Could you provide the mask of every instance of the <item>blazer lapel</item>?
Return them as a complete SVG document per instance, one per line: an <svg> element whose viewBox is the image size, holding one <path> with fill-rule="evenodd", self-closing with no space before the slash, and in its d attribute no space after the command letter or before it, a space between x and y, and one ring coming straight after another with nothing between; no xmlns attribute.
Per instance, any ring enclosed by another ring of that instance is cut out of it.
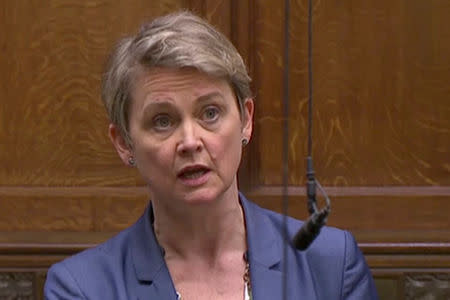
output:
<svg viewBox="0 0 450 300"><path fill-rule="evenodd" d="M248 254L252 292L253 299L264 300L280 299L282 295L283 284L282 263L282 251L283 239L277 231L268 216L264 214L262 209L255 204L248 201L241 193L240 200L244 211L247 233ZM153 215L150 204L143 217L138 221L137 228L133 234L131 251L135 274L137 279L135 289L137 298L141 300L173 300L177 299L175 288L164 260L162 251L157 242L151 226L151 222ZM305 291L310 290L302 283L311 281L307 279L298 281L293 289L288 290L289 294L298 295L298 289ZM315 299L313 292L310 299Z"/></svg>
<svg viewBox="0 0 450 300"><path fill-rule="evenodd" d="M282 295L282 272L275 270L270 269L265 266L254 263L250 268L252 292L253 299L266 300L281 299Z"/></svg>
<svg viewBox="0 0 450 300"><path fill-rule="evenodd" d="M282 246L281 238L274 229L267 216L261 213L261 208L250 202L240 193L241 204L244 210L247 233L248 253L250 269L250 274L253 299L266 300L280 299L282 295L282 271L281 261L282 253L281 244Z"/></svg>
<svg viewBox="0 0 450 300"><path fill-rule="evenodd" d="M135 288L138 299L145 300L173 300L177 299L175 289L167 267L164 260L162 250L157 242L151 225L153 217L152 206L149 204L143 216L140 220L132 239L132 248L131 246L133 264L137 281Z"/></svg>
<svg viewBox="0 0 450 300"><path fill-rule="evenodd" d="M283 252L284 238L282 237L280 225L276 225L269 217L266 211L255 204L249 201L240 193L241 204L244 209L247 231L248 254L250 266L250 273L252 288L253 298L259 300L266 300L281 299L283 294L283 260L288 259L286 274L286 291L287 299L306 299L310 300L317 299L315 283L312 278L306 255L307 251L302 253L296 251L288 244L288 252L284 258ZM291 227L290 235L293 235Z"/></svg>

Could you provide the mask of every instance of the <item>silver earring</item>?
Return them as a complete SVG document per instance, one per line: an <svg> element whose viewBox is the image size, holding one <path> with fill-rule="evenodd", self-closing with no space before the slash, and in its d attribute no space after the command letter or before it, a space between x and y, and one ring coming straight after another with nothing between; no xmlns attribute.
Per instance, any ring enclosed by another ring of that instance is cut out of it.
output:
<svg viewBox="0 0 450 300"><path fill-rule="evenodd" d="M248 139L244 138L242 140L242 146L245 147L248 143Z"/></svg>
<svg viewBox="0 0 450 300"><path fill-rule="evenodd" d="M135 167L136 166L136 162L133 156L131 156L128 158L128 162L131 167Z"/></svg>

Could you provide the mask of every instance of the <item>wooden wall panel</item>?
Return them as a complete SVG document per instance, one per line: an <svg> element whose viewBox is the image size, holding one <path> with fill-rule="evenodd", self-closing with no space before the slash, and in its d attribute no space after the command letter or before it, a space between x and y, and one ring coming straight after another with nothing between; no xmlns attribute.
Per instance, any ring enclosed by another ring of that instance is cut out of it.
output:
<svg viewBox="0 0 450 300"><path fill-rule="evenodd" d="M100 80L107 54L120 37L136 30L143 21L153 16L181 8L184 2L175 0L155 1L138 0L130 1L9 1L1 4L2 8L0 43L3 47L0 59L1 78L0 98L7 100L2 104L0 138L1 143L0 160L0 181L2 185L17 186L135 185L140 182L136 173L130 169L123 168L107 137L107 117L100 99Z"/></svg>
<svg viewBox="0 0 450 300"><path fill-rule="evenodd" d="M450 63L447 55L450 42L449 26L443 25L449 14L448 2L442 1L427 2L419 1L348 1L344 3L329 1L317 1L314 8L313 54L314 74L314 153L316 170L323 184L336 186L429 185L448 185L450 181L450 157L449 148L450 108L448 82L450 75ZM278 4L270 5L257 2L256 29L257 117L258 147L260 151L259 185L281 185L282 145L280 131L282 120L281 96L283 35L281 31L283 20L283 7ZM291 48L290 151L290 184L304 185L304 159L306 155L307 71L307 16L306 1L294 1L291 7Z"/></svg>
<svg viewBox="0 0 450 300"><path fill-rule="evenodd" d="M63 230L76 231L110 231L122 229L131 224L140 216L148 201L146 187L133 188L119 187L93 188L89 187L53 188L1 188L0 193L2 210L0 210L0 231L28 231L32 230L41 231ZM362 230L378 232L385 231L384 239L379 233L376 237L380 242L389 238L394 230L448 230L450 223L448 216L448 210L444 209L448 204L447 190L432 188L428 189L426 197L412 189L407 196L403 194L397 194L396 188L355 190L334 188L329 190L329 196L333 199L332 206L332 213L329 218L329 225L335 226L353 231ZM281 190L273 188L260 188L248 192L247 196L265 207L269 207L276 211L281 212ZM301 219L307 218L306 203L303 189L294 190L290 189L292 193L289 197L290 205L289 213ZM450 243L450 233L442 236ZM417 235L419 241L422 235ZM364 237L362 242L368 238Z"/></svg>
<svg viewBox="0 0 450 300"><path fill-rule="evenodd" d="M33 188L29 190L17 188L13 189L4 189L0 194L1 198L0 223L0 232L44 231L48 232L61 231L77 231L81 232L98 231L117 231L127 227L134 223L142 214L149 201L146 189L142 188L84 188L79 187L75 188Z"/></svg>
<svg viewBox="0 0 450 300"><path fill-rule="evenodd" d="M450 65L447 53L450 47L450 2L440 1L313 1L313 45L314 99L313 154L317 176L332 199L332 213L329 219L330 225L351 230L359 242L373 271L382 299L424 299L430 297L445 299L447 291L438 288L449 284L448 280L413 281L409 278L447 278L449 272L450 236L450 185L450 107L449 94ZM250 146L251 154L247 164L249 180L245 181L246 195L265 207L281 212L283 156L283 115L282 92L284 36L282 31L284 19L282 3L256 1L253 6L253 50L256 103L255 135ZM307 1L291 1L290 21L289 180L290 215L303 219L307 217L304 185L307 132L307 104L308 90L307 55Z"/></svg>
<svg viewBox="0 0 450 300"><path fill-rule="evenodd" d="M327 141L316 148L319 159L317 165L321 170L326 170L324 181L336 185L449 185L450 173L445 167L450 161L449 148L450 108L447 93L442 89L445 85L441 78L450 78L450 63L443 51L450 43L448 26L443 28L433 19L442 19L442 11L449 13L448 5L442 2L397 1L396 3L368 2L355 4L351 9L336 5L325 5L317 19L317 39L316 72L317 111L325 122L319 122L317 133L318 141ZM435 41L430 38L436 34Z"/></svg>
<svg viewBox="0 0 450 300"><path fill-rule="evenodd" d="M136 171L123 166L107 138L107 117L100 100L100 77L107 53L119 37L137 30L139 24L150 17L185 8L194 10L209 20L230 38L242 54L252 76L256 107L255 135L245 150L240 176L240 186L250 198L265 207L281 212L282 187L282 77L284 7L280 1L197 0L67 1L57 0L33 1L5 1L0 4L0 70L0 166L0 286L0 297L14 293L30 293L30 283L34 299L41 299L46 267L67 256L103 241L138 218L148 202L146 188ZM351 1L314 1L314 152L316 173L332 199L332 213L328 224L350 230L354 233L372 269L382 299L411 299L419 297L447 297L450 271L450 225L448 215L450 208L450 103L449 99L450 59L450 3L444 0L428 1ZM306 151L307 75L307 0L291 1L291 32L289 182L290 215L303 219L307 217L303 187ZM24 278L27 286L21 290L4 288L6 283L20 281Z"/></svg>
<svg viewBox="0 0 450 300"><path fill-rule="evenodd" d="M397 230L447 230L446 240L450 242L450 221L448 214L449 199L448 194L440 195L439 194L423 196L419 195L395 195L394 190L387 189L382 193L378 194L370 189L365 195L356 195L353 189L343 190L329 188L331 201L331 213L329 217L329 225L353 231L362 230L376 231L382 229L385 233L385 237L377 236L379 240L388 239L392 231ZM282 213L282 194L281 189L269 188L260 188L247 193L248 197L263 206ZM288 196L289 202L289 214L303 220L308 217L306 209L306 199L302 188L299 193L293 192Z"/></svg>
<svg viewBox="0 0 450 300"><path fill-rule="evenodd" d="M254 167L251 171L255 179L251 186L259 184L281 184L282 172L282 133L283 129L282 124L282 83L283 42L284 38L283 33L283 14L284 8L279 3L276 5L262 5L259 3L255 6L254 20L254 35L253 37L255 46L254 53L255 60L253 77L255 82L254 86L255 100L255 128L251 148L256 155L252 158Z"/></svg>

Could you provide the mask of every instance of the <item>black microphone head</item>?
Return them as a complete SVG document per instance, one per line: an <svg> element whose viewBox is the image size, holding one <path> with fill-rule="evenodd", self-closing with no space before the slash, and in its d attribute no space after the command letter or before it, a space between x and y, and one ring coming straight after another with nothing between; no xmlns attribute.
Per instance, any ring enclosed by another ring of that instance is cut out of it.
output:
<svg viewBox="0 0 450 300"><path fill-rule="evenodd" d="M306 221L294 237L292 241L295 248L302 251L307 249L312 243L318 235L320 232L321 226L317 226L317 224L314 224L310 218L308 221Z"/></svg>
<svg viewBox="0 0 450 300"><path fill-rule="evenodd" d="M307 249L312 243L319 234L321 229L326 223L326 219L329 213L329 209L325 208L320 211L313 214L303 225L294 237L292 241L295 248L302 251Z"/></svg>

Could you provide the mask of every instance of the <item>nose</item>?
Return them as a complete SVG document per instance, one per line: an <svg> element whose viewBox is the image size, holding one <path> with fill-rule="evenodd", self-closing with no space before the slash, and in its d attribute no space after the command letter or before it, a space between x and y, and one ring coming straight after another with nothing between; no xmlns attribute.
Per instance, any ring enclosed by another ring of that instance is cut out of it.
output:
<svg viewBox="0 0 450 300"><path fill-rule="evenodd" d="M202 150L203 146L201 138L199 134L200 130L201 129L197 128L193 122L185 122L181 127L181 137L179 142L177 146L177 152L181 155L187 155L192 154L196 152L200 152Z"/></svg>

